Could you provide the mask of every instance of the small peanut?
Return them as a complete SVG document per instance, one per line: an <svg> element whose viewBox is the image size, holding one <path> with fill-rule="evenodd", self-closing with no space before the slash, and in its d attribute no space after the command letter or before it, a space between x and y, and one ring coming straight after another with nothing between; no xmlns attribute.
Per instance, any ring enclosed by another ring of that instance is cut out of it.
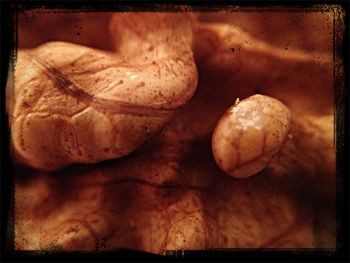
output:
<svg viewBox="0 0 350 263"><path fill-rule="evenodd" d="M290 124L290 112L288 108L278 100L264 95L254 95L240 102L236 101L235 105L230 108L219 121L215 128L212 138L212 147L214 158L218 166L228 174L234 177L241 178L252 176L265 168L272 157L277 153L287 137Z"/></svg>

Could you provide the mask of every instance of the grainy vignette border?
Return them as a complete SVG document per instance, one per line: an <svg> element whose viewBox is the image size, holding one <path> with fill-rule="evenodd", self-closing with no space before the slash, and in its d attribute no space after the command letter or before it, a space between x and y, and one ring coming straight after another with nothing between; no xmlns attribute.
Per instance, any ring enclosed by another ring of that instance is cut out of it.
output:
<svg viewBox="0 0 350 263"><path fill-rule="evenodd" d="M237 257L243 261L257 261L266 260L270 261L293 260L304 260L311 259L319 261L336 260L346 260L348 240L348 228L347 223L349 206L346 202L348 197L347 182L347 160L344 154L348 148L348 143L346 130L348 107L346 99L348 95L345 89L349 83L346 77L348 73L348 41L349 33L346 22L350 19L345 6L349 8L347 1L315 5L310 2L287 2L288 6L280 2L266 2L262 3L242 1L239 6L233 6L228 3L223 3L212 5L208 3L202 6L192 3L184 3L190 5L185 8L176 1L177 6L169 4L156 4L142 3L142 5L130 7L135 3L119 3L112 6L103 2L88 3L80 2L63 3L51 2L37 3L39 2L6 3L6 8L2 7L2 27L8 26L4 30L7 41L1 43L2 52L1 93L1 164L1 228L1 255L4 259L14 261L70 261L74 260L83 261L114 259L137 260L190 260L197 259L208 260L212 259L219 260L228 257L237 261ZM334 142L336 146L337 157L336 161L337 167L337 248L333 250L308 249L282 250L273 249L269 250L234 249L228 249L212 251L169 251L170 257L163 257L146 253L126 250L118 250L113 252L93 253L61 253L45 251L14 251L14 242L13 229L14 225L13 204L13 171L8 147L9 137L8 121L5 110L5 92L7 72L13 68L16 57L17 43L17 30L18 12L35 8L64 9L68 12L113 11L144 11L148 10L167 11L220 11L224 10L250 12L278 11L283 10L293 12L302 11L313 12L318 11L333 12L334 24L333 36L334 44L333 50L334 60L335 124L335 135ZM9 12L6 17L3 12ZM345 209L339 205L345 205Z"/></svg>
<svg viewBox="0 0 350 263"><path fill-rule="evenodd" d="M341 232L345 230L340 223L339 220L344 217L342 209L338 204L343 202L346 197L346 193L344 189L346 182L345 176L348 174L344 166L346 162L345 156L341 153L344 153L344 145L346 148L345 138L344 134L345 130L344 124L346 123L345 110L346 112L345 89L345 59L346 53L344 49L347 45L343 46L345 37L345 10L338 7L334 8L334 19L333 23L334 27L333 32L333 39L334 43L333 48L334 70L335 119L334 120L335 138L334 138L336 149L336 176L337 180L336 184L337 190L336 202L337 206L336 213L337 211L337 248L344 247L344 237Z"/></svg>

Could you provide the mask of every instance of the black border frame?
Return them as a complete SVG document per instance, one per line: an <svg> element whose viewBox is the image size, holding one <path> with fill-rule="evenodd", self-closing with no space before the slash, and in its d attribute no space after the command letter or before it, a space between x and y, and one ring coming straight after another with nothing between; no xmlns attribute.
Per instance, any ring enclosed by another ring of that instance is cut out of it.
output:
<svg viewBox="0 0 350 263"><path fill-rule="evenodd" d="M350 2L345 0L341 1L293 1L289 0L285 1L272 0L252 1L206 1L142 1L138 0L130 1L46 1L23 1L7 1L1 2L1 81L0 97L1 101L0 114L1 125L0 132L1 137L0 182L1 204L0 208L1 220L0 240L1 252L1 260L14 262L21 261L31 262L36 261L44 262L49 261L61 262L80 261L172 261L225 261L229 259L236 261L287 261L350 262L349 248L349 164L349 111L349 48ZM189 5L195 10L219 10L228 5L250 6L264 8L271 6L306 8L316 5L339 5L344 11L344 25L337 25L344 29L344 36L340 36L341 44L333 50L335 57L340 59L340 71L343 65L344 72L336 72L345 78L335 80L336 113L337 171L337 221L342 223L338 225L337 247L335 251L311 249L281 250L277 249L263 250L249 249L205 251L187 251L184 256L180 251L170 257L166 257L143 252L122 249L117 251L98 253L60 253L47 252L31 253L24 251L14 251L10 241L12 237L8 229L13 227L13 215L9 214L12 206L13 173L9 153L9 130L5 107L5 91L7 76L12 55L16 54L10 51L16 49L16 35L13 30L16 26L17 16L17 11L43 7L53 9L59 8L86 11L90 10L107 11L113 10L118 11L129 10L130 5L137 11L150 10L169 9L181 11L179 5Z"/></svg>

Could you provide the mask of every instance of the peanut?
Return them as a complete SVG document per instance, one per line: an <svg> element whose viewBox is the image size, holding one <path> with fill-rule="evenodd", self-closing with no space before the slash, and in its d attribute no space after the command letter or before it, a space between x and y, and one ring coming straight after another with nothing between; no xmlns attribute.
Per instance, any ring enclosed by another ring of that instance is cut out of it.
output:
<svg viewBox="0 0 350 263"><path fill-rule="evenodd" d="M239 102L237 101L235 105L230 108L219 121L216 126L212 136L212 148L214 157L217 164L223 171L232 176L238 178L243 178L251 176L257 173L265 168L272 156L276 154L287 137L290 124L290 113L288 108L278 100L264 95L255 95Z"/></svg>

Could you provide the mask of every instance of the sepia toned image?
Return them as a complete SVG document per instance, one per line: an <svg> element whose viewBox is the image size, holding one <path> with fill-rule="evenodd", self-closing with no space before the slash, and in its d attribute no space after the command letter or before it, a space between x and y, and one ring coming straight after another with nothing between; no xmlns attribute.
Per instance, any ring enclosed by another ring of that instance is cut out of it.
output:
<svg viewBox="0 0 350 263"><path fill-rule="evenodd" d="M198 10L183 5L176 10L158 9L140 12L134 10L106 12L39 8L19 11L17 18L17 48L6 89L6 107L9 118L11 155L14 174L14 250L19 251L114 251L122 248L164 255L179 251L231 249L323 249L331 252L337 248L336 188L336 96L339 77L335 52L341 9L336 6L304 8L275 7L261 8L228 6L219 10Z"/></svg>

